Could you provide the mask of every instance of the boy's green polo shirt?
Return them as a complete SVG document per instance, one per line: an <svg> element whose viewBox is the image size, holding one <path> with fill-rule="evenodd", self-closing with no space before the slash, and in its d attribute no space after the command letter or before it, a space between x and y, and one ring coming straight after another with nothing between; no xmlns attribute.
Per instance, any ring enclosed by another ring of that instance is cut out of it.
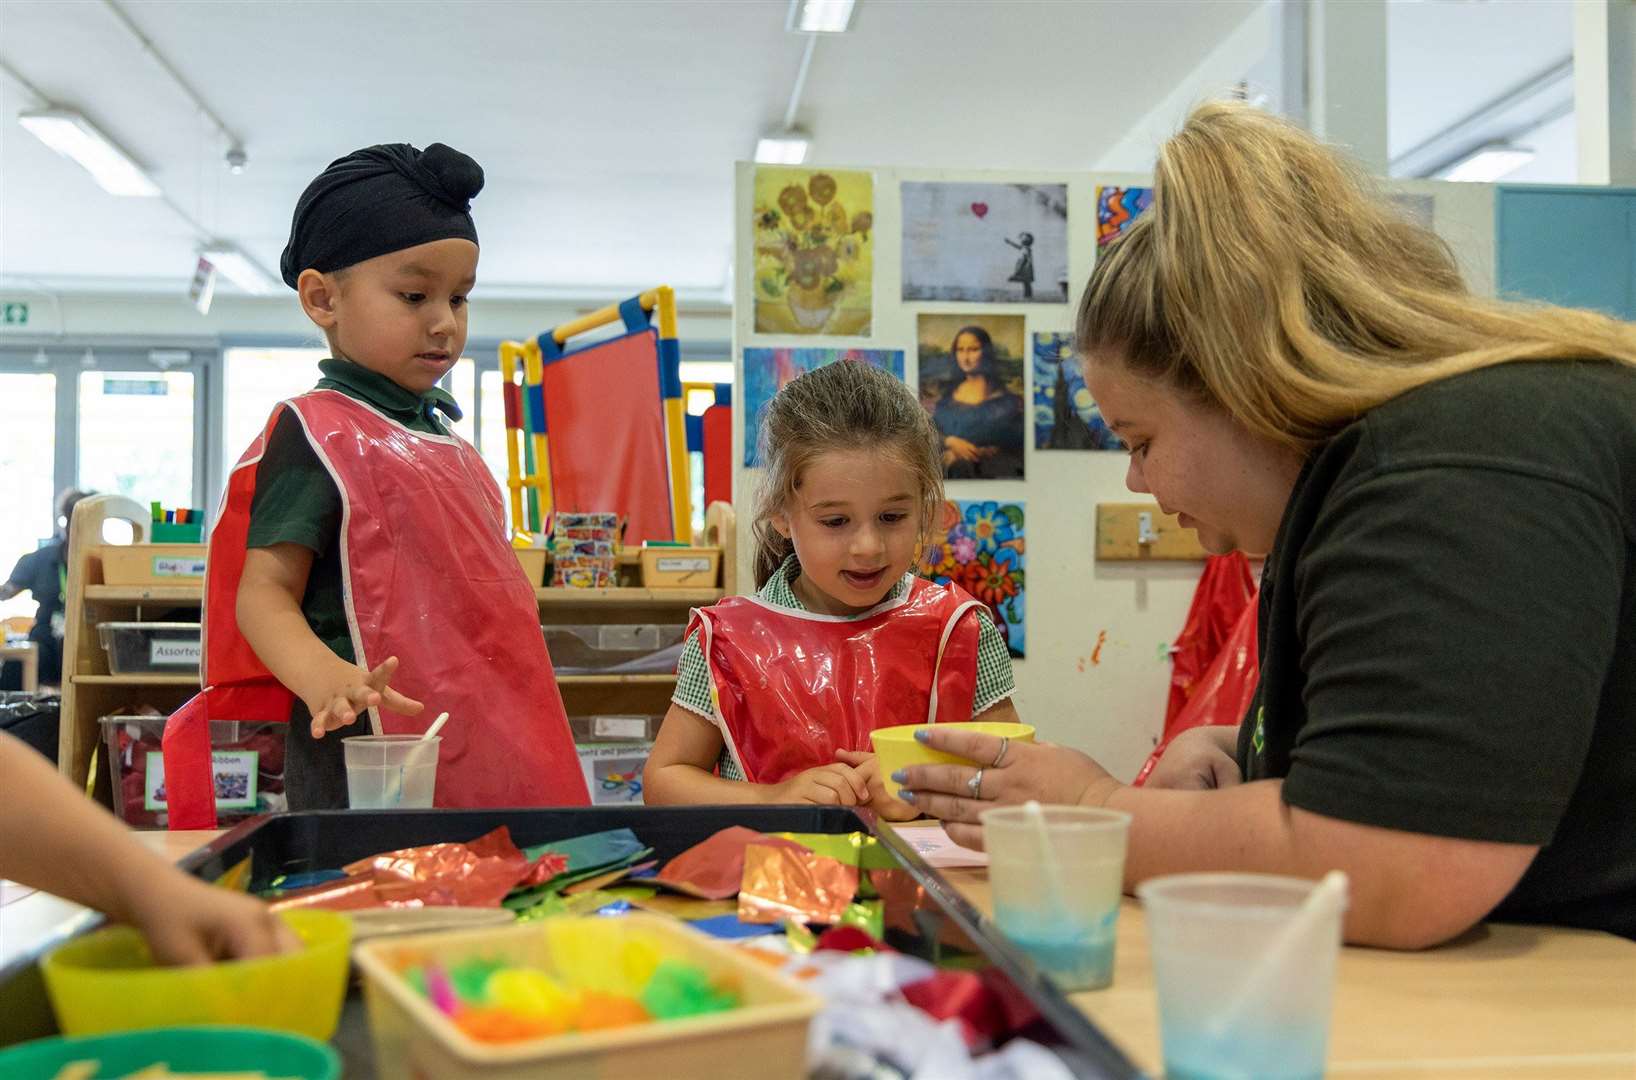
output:
<svg viewBox="0 0 1636 1080"><path fill-rule="evenodd" d="M278 420L258 468L256 488L251 507L247 546L256 549L289 542L310 549L315 555L301 606L309 627L334 652L349 663L355 660L343 599L340 535L342 500L333 479L312 448L297 417L287 410ZM439 387L418 395L381 374L348 361L331 358L319 362L322 377L315 388L335 390L372 407L411 430L434 435L449 435L449 430L435 414L440 410L453 420L461 419L461 410L451 395Z"/></svg>

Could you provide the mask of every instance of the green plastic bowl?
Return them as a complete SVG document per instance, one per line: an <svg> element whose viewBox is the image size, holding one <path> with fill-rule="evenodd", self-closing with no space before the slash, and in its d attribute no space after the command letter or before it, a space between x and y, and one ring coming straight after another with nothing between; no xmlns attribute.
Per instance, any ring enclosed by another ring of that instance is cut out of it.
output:
<svg viewBox="0 0 1636 1080"><path fill-rule="evenodd" d="M156 1064L164 1064L173 1072L222 1072L259 1070L271 1077L289 1077L304 1080L338 1080L342 1073L339 1055L330 1047L306 1037L251 1028L225 1027L159 1028L152 1030L106 1035L48 1038L0 1050L0 1075L9 1080L52 1080L63 1066L76 1061L98 1061L96 1080L120 1078Z"/></svg>

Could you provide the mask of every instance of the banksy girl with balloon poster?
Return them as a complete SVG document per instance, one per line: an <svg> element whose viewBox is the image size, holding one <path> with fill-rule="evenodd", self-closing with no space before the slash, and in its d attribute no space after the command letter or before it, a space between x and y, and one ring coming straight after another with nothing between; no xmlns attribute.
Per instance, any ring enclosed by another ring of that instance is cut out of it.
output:
<svg viewBox="0 0 1636 1080"><path fill-rule="evenodd" d="M1059 184L1029 184L908 182L901 184L902 238L902 300L907 301L955 301L997 303L1066 303L1068 299L1067 186Z"/></svg>

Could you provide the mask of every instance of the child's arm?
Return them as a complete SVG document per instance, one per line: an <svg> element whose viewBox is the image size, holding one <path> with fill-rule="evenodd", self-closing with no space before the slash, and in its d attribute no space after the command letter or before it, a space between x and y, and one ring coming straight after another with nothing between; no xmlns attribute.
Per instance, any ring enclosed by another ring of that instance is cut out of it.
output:
<svg viewBox="0 0 1636 1080"><path fill-rule="evenodd" d="M281 543L266 547L248 548L236 603L237 627L268 670L307 705L312 717L312 733L314 737L354 722L359 712L380 704L398 713L411 716L421 712L423 705L398 693L387 684L397 667L396 657L389 658L371 671L346 662L336 655L310 630L300 606L314 557L313 551L295 543Z"/></svg>
<svg viewBox="0 0 1636 1080"><path fill-rule="evenodd" d="M300 947L293 934L260 901L192 879L135 841L115 819L68 784L41 755L10 736L0 733L0 792L5 792L5 812L0 814L0 875L104 912L117 921L133 924L147 937L155 957L163 963L199 963L217 959L265 955Z"/></svg>
<svg viewBox="0 0 1636 1080"><path fill-rule="evenodd" d="M863 806L870 798L867 782L850 766L837 762L804 771L779 784L759 784L721 779L712 772L724 745L720 732L710 721L674 703L667 713L644 770L643 793L646 804L782 804L808 802L823 805Z"/></svg>

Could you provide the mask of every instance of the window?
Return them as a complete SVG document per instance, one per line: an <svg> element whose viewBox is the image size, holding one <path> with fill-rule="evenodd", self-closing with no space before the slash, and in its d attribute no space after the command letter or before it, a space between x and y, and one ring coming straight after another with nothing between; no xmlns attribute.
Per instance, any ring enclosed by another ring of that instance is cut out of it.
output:
<svg viewBox="0 0 1636 1080"><path fill-rule="evenodd" d="M52 374L0 373L0 399L7 402L6 437L0 440L0 502L7 510L0 518L0 572L8 576L17 559L33 551L54 533L54 458L56 377ZM38 600L27 593L0 603L0 618L34 615Z"/></svg>
<svg viewBox="0 0 1636 1080"><path fill-rule="evenodd" d="M192 371L124 370L102 369L80 372L78 412L79 454L78 486L131 497L141 504L159 500L168 508L200 508L203 493L194 490L195 411L195 377Z"/></svg>
<svg viewBox="0 0 1636 1080"><path fill-rule="evenodd" d="M476 445L475 413L476 379L475 361L468 357L461 357L445 378L445 387L456 400L462 411L462 420L450 424L455 433L472 444Z"/></svg>
<svg viewBox="0 0 1636 1080"><path fill-rule="evenodd" d="M317 362L331 354L322 348L229 348L225 354L224 412L222 458L224 462L223 476L230 471L248 447L263 430L275 404L311 389L320 376Z"/></svg>
<svg viewBox="0 0 1636 1080"><path fill-rule="evenodd" d="M508 477L503 383L498 369L490 368L480 372L481 414L481 431L477 444L480 453L501 488L503 494L507 492Z"/></svg>

